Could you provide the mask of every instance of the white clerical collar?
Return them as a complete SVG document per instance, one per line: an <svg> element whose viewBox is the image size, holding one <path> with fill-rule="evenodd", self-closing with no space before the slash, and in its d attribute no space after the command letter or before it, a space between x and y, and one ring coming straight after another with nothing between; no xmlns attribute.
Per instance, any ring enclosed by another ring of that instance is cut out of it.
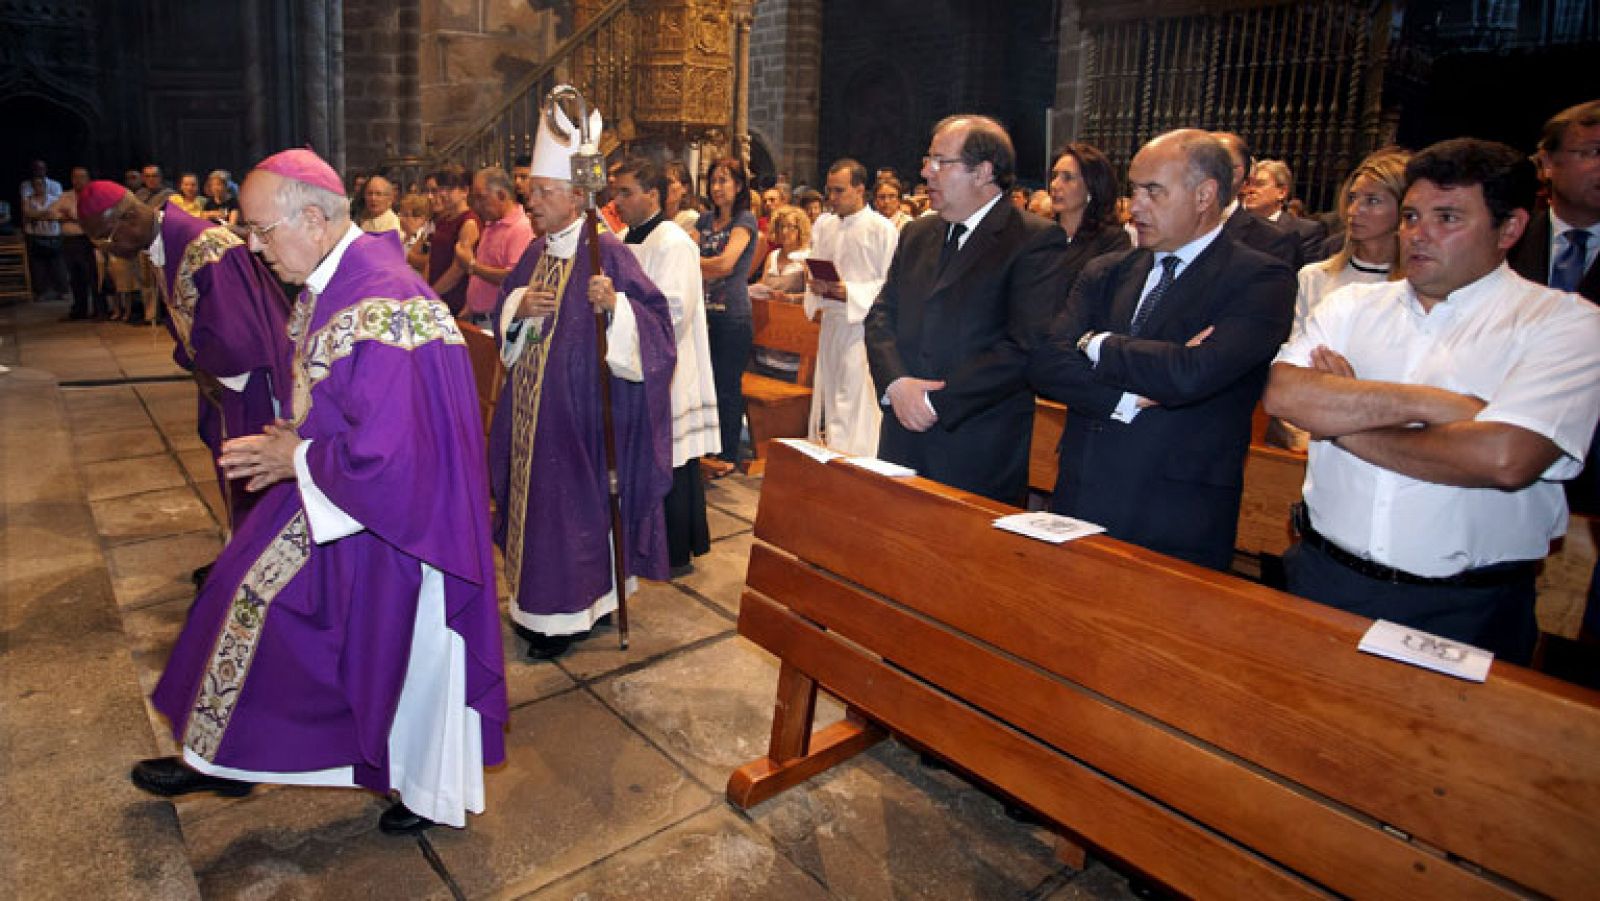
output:
<svg viewBox="0 0 1600 901"><path fill-rule="evenodd" d="M1232 217L1240 205L1240 201L1236 198L1222 211L1222 221L1225 222Z"/></svg>
<svg viewBox="0 0 1600 901"><path fill-rule="evenodd" d="M155 236L146 252L154 266L161 268L165 266L164 242L162 232L162 227L164 219L164 209L156 211L155 215L156 219Z"/></svg>
<svg viewBox="0 0 1600 901"><path fill-rule="evenodd" d="M336 271L344 253L355 239L364 233L353 223L349 223L344 235L313 271L306 281L306 288L316 295L323 293Z"/></svg>
<svg viewBox="0 0 1600 901"><path fill-rule="evenodd" d="M585 216L580 214L573 222L548 236L545 253L560 259L570 259L575 255L579 239L581 228L585 220Z"/></svg>
<svg viewBox="0 0 1600 901"><path fill-rule="evenodd" d="M1276 223L1279 222L1283 214L1283 210L1280 209L1272 213L1270 216L1266 217L1268 221Z"/></svg>
<svg viewBox="0 0 1600 901"><path fill-rule="evenodd" d="M1180 270L1190 264L1211 245L1220 233L1223 227L1223 222L1219 221L1217 225L1207 232L1194 239L1172 252L1155 252L1155 260L1157 265L1168 256L1178 257Z"/></svg>

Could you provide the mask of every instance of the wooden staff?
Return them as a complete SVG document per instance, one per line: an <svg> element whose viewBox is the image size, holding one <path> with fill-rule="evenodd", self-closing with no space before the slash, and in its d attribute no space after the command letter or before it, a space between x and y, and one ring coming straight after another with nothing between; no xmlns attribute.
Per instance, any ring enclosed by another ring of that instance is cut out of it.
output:
<svg viewBox="0 0 1600 901"><path fill-rule="evenodd" d="M620 645L623 650L628 649L629 631L626 596L626 575L624 545L624 527L620 502L620 492L610 375L606 361L608 350L606 312L596 309L594 313L600 396L603 418L604 443L612 537L613 567L617 597L617 622ZM604 275L599 244L598 214L595 208L593 193L589 192L585 218L592 277Z"/></svg>
<svg viewBox="0 0 1600 901"><path fill-rule="evenodd" d="M596 345L611 528L614 582L617 596L617 622L620 645L624 651L628 648L629 630L626 601L625 528L621 511L620 490L610 376L606 362L608 347L606 335L607 323L605 312L595 309ZM573 182L584 189L586 198L585 219L592 278L604 275L599 244L598 214L595 202L595 191L605 183L602 162L591 146L588 109L582 95L570 85L560 85L550 91L546 115L553 131L558 130L553 112L563 98L570 97L576 101L580 146L579 153L572 158Z"/></svg>

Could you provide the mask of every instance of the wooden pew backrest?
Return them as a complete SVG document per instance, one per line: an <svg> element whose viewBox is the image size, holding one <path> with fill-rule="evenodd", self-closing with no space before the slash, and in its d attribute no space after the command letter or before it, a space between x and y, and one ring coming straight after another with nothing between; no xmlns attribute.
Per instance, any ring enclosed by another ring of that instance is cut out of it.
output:
<svg viewBox="0 0 1600 901"><path fill-rule="evenodd" d="M1591 893L1600 876L1600 695L1497 662L1485 684L1467 683L1356 651L1366 620L1099 536L1056 547L992 528L1004 506L921 480L889 480L840 461L823 464L776 445L759 510L739 631L870 718L916 740L1180 891L1197 896L1282 896L1505 897L1509 883L1562 898ZM769 758L736 775L729 788L757 798Z"/></svg>

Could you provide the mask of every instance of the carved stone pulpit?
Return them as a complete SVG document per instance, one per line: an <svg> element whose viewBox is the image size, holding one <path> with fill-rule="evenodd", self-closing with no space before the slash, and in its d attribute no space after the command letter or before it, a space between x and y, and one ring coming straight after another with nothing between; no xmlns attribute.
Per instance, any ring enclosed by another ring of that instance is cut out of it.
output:
<svg viewBox="0 0 1600 901"><path fill-rule="evenodd" d="M632 89L622 91L621 109L603 109L624 141L652 135L670 140L715 133L740 135L744 130L742 73L754 0L631 0L626 14L631 17L631 46L599 42L577 66L592 66L597 83L630 84ZM575 0L576 27L580 29L610 3L606 0Z"/></svg>

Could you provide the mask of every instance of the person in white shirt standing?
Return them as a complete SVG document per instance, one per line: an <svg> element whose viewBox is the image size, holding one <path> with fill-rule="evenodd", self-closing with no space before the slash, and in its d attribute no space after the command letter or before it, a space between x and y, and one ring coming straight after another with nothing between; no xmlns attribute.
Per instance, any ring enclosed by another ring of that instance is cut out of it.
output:
<svg viewBox="0 0 1600 901"><path fill-rule="evenodd" d="M1284 557L1291 592L1368 617L1383 618L1487 649L1515 663L1529 663L1538 633L1534 615L1536 569L1552 539L1564 533L1569 516L1560 482L1577 476L1600 413L1600 312L1575 294L1548 289L1519 277L1504 262L1528 223L1536 176L1526 156L1503 144L1460 138L1428 147L1408 162L1399 233L1406 280L1344 287L1312 309L1303 330L1285 345L1274 364L1265 399L1266 409L1313 434L1303 508L1296 517L1301 539Z"/></svg>
<svg viewBox="0 0 1600 901"><path fill-rule="evenodd" d="M876 456L882 414L870 374L864 338L864 320L883 286L898 244L899 231L891 221L867 206L868 171L858 161L844 157L830 167L824 184L832 212L821 215L813 225L811 258L832 262L841 281L809 280L803 304L809 318L821 313L818 353L807 437L844 454Z"/></svg>

